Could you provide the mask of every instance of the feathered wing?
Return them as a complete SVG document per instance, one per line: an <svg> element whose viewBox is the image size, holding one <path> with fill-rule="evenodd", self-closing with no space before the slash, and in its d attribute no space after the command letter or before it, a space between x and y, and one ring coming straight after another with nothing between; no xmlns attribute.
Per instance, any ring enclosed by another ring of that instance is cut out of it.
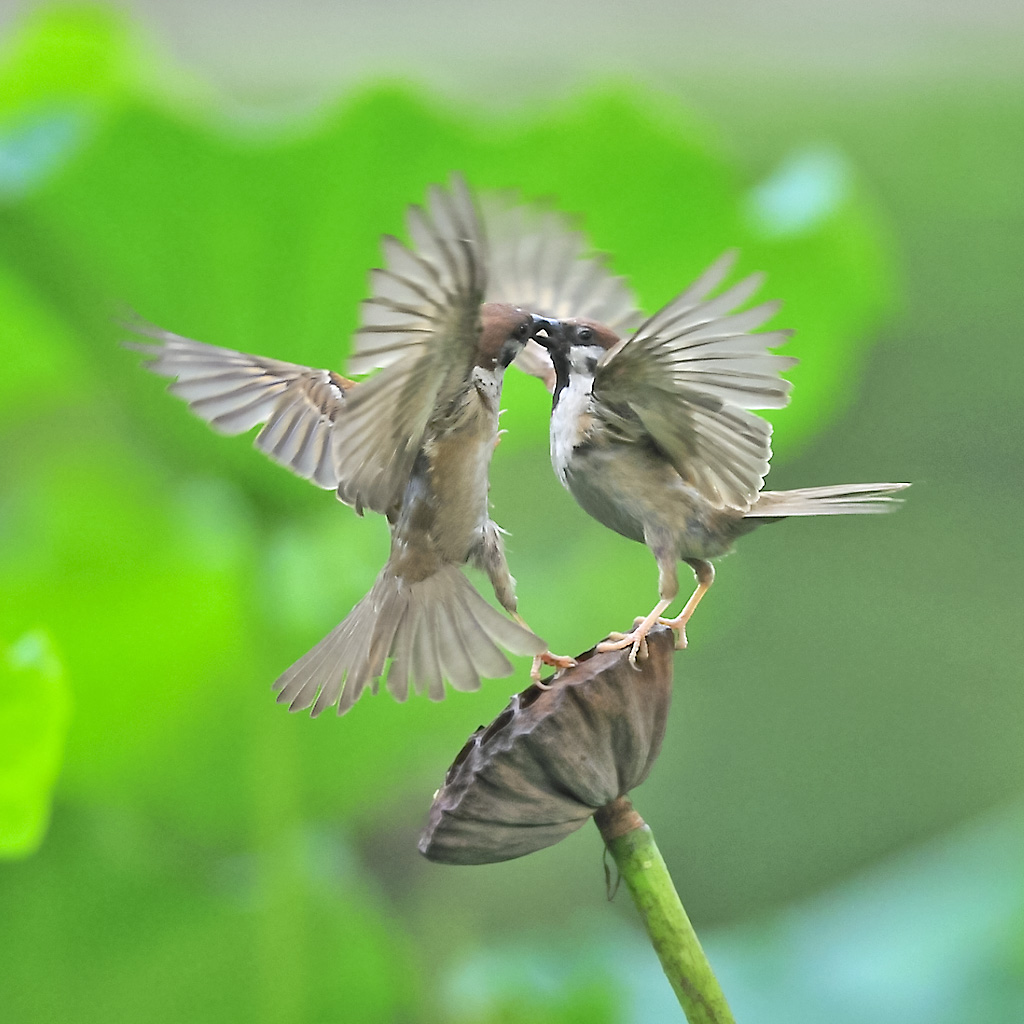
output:
<svg viewBox="0 0 1024 1024"><path fill-rule="evenodd" d="M479 218L465 183L456 176L450 189L431 187L426 208L412 207L408 219L411 247L390 236L383 240L386 268L371 272L374 296L362 304L362 320L350 362L351 372L363 373L380 367L382 371L353 389L353 382L327 371L215 347L145 325L135 328L156 342L129 344L151 357L147 365L154 372L176 379L169 389L218 430L232 435L265 424L254 444L286 467L324 488L336 488L341 499L357 507L386 512L399 500L433 413L467 388L479 333L479 314L486 283L486 252Z"/></svg>
<svg viewBox="0 0 1024 1024"><path fill-rule="evenodd" d="M769 467L771 426L748 409L780 408L788 403L790 384L779 375L797 361L768 351L786 341L791 331L753 332L777 311L779 303L772 302L734 313L760 287L762 275L752 275L713 297L709 296L724 280L735 258L730 252L714 263L689 288L643 323L636 333L605 353L596 371L594 399L610 408L627 406L685 479L715 506L747 510L757 498Z"/></svg>
<svg viewBox="0 0 1024 1024"><path fill-rule="evenodd" d="M349 368L355 374L381 368L381 372L358 386L336 426L332 442L339 477L338 496L347 503L386 513L400 497L432 416L469 387L480 332L480 309L486 289L487 255L482 227L471 195L462 178L455 177L450 188L431 187L425 209L414 205L408 217L410 247L388 235L383 241L386 267L372 272L373 297L362 303L362 325L357 332Z"/></svg>
<svg viewBox="0 0 1024 1024"><path fill-rule="evenodd" d="M260 424L264 426L254 440L255 446L298 475L325 489L337 488L340 480L335 467L331 438L335 423L342 413L354 383L330 371L244 353L192 340L144 323L130 325L138 333L150 338L153 342L127 342L126 346L146 354L146 367L153 372L173 379L167 390L187 402L191 410L224 435L241 434Z"/></svg>
<svg viewBox="0 0 1024 1024"><path fill-rule="evenodd" d="M387 657L393 658L385 686L398 701L407 699L411 683L419 693L424 689L433 701L445 697L444 679L448 679L457 691L477 690L482 678L504 677L513 671L501 648L526 656L543 652L545 643L489 605L456 566L447 564L423 580L410 583L395 574L389 563L381 572L371 590L335 629L283 674L274 684L280 703L288 703L293 712L311 707L313 717L335 704L340 715L348 711L368 686L376 693Z"/></svg>
<svg viewBox="0 0 1024 1024"><path fill-rule="evenodd" d="M620 334L634 330L642 319L636 300L624 278L611 272L604 254L593 251L585 235L564 214L520 201L511 193L489 194L480 201L491 257L486 297L488 301L507 302L552 319L579 317L601 322ZM513 363L521 370L544 380L550 391L554 388L554 372L549 353L532 339Z"/></svg>

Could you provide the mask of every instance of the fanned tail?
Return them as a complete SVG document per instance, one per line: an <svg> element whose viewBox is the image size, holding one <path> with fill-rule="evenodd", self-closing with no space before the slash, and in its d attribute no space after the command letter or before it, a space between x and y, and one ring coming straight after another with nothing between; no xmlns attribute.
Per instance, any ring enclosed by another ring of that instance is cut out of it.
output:
<svg viewBox="0 0 1024 1024"><path fill-rule="evenodd" d="M911 485L907 483L871 483L824 486L783 491L767 491L761 493L753 507L745 513L745 518L780 518L792 516L847 514L874 514L892 511L902 504L902 500L893 496Z"/></svg>
<svg viewBox="0 0 1024 1024"><path fill-rule="evenodd" d="M455 565L447 565L426 579L411 583L394 574L389 563L381 572L370 591L335 629L277 679L278 703L288 703L292 712L310 707L314 717L336 703L339 715L348 711L368 686L377 693L387 657L392 657L385 687L399 702L407 699L411 683L417 692L426 691L431 700L443 700L445 678L459 691L478 690L482 678L501 678L514 670L501 648L520 655L536 655L546 650L545 642L490 606Z"/></svg>

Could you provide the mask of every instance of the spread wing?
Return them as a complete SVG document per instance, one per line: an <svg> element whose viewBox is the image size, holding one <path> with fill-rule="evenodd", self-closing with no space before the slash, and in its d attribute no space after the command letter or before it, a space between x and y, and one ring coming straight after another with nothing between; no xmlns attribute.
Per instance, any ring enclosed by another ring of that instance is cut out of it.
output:
<svg viewBox="0 0 1024 1024"><path fill-rule="evenodd" d="M280 463L323 488L337 489L340 498L357 507L386 512L402 494L432 414L468 387L479 335L479 309L483 298L485 274L483 233L465 182L455 178L450 189L431 188L426 209L412 206L408 219L411 247L390 236L383 240L386 268L371 272L374 296L362 304L362 321L350 366L357 373L384 368L359 386L332 372L212 346L143 324L134 327L153 343L127 343L148 356L148 369L174 380L168 390L187 401L191 409L224 434L239 434L263 423L254 444Z"/></svg>
<svg viewBox="0 0 1024 1024"><path fill-rule="evenodd" d="M431 187L426 208L412 207L408 217L409 247L390 235L384 238L385 268L372 271L373 297L362 303L362 325L357 332L349 368L355 374L381 368L381 372L361 383L346 402L345 414L336 421L332 442L339 479L338 496L348 503L386 512L402 494L432 418L469 388L480 334L480 306L484 299L487 259L482 227L469 190L461 178L454 177L450 188Z"/></svg>
<svg viewBox="0 0 1024 1024"><path fill-rule="evenodd" d="M635 329L642 319L635 298L623 277L613 274L604 255L593 251L585 235L564 214L522 202L512 193L487 195L480 204L488 238L491 258L486 298L490 301L507 302L552 319L579 317L601 322L621 335ZM522 370L546 381L549 391L554 389L554 370L548 352L532 339L514 362Z"/></svg>
<svg viewBox="0 0 1024 1024"><path fill-rule="evenodd" d="M643 323L634 335L607 351L598 366L594 388L595 399L612 409L628 408L682 476L715 506L747 510L756 499L769 468L771 425L748 409L782 408L788 401L790 386L779 374L797 361L768 351L786 341L792 331L753 332L778 311L778 302L768 302L740 312L734 312L754 294L762 282L762 275L752 275L713 297L708 297L725 279L736 257L731 252L718 260L689 288Z"/></svg>
<svg viewBox="0 0 1024 1024"><path fill-rule="evenodd" d="M190 409L221 433L235 436L260 424L264 425L253 443L273 459L322 488L333 489L339 485L331 444L332 433L354 383L332 372L209 345L140 322L132 325L136 332L152 339L151 343L127 342L127 347L143 352L148 357L145 364L154 373L174 379L168 390L188 403Z"/></svg>

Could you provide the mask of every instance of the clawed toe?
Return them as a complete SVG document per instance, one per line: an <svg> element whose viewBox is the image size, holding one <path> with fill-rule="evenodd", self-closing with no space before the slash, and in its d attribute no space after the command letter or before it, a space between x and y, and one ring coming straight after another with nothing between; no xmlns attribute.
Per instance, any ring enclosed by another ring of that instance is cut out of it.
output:
<svg viewBox="0 0 1024 1024"><path fill-rule="evenodd" d="M646 637L647 630L635 629L628 634L616 633L611 633L606 640L598 644L595 649L597 653L603 653L620 650L630 646L629 662L635 669L638 653L642 653L642 657L646 659L648 652Z"/></svg>
<svg viewBox="0 0 1024 1024"><path fill-rule="evenodd" d="M670 627L676 634L675 650L683 650L687 648L688 644L686 633L686 624L672 619L658 618L658 624Z"/></svg>
<svg viewBox="0 0 1024 1024"><path fill-rule="evenodd" d="M637 669L637 662L638 652L642 660L646 660L648 656L648 646L646 634L635 641L630 652L629 659L630 664Z"/></svg>
<svg viewBox="0 0 1024 1024"><path fill-rule="evenodd" d="M568 656L563 656L554 654L549 651L538 656L543 663L559 669L565 669L575 667L577 663L575 658Z"/></svg>
<svg viewBox="0 0 1024 1024"><path fill-rule="evenodd" d="M543 688L548 688L547 684L542 683L540 678L541 666L546 665L553 667L558 671L574 667L577 663L573 657L557 655L549 651L534 656L530 674L532 681Z"/></svg>
<svg viewBox="0 0 1024 1024"><path fill-rule="evenodd" d="M633 633L612 632L607 635L606 639L597 645L596 649L598 653L603 653L607 651L616 650L626 646L625 642L619 643L619 641L633 640Z"/></svg>
<svg viewBox="0 0 1024 1024"><path fill-rule="evenodd" d="M543 661L541 655L535 655L532 661L530 673L531 681L542 688L548 688L546 684L542 683L540 674Z"/></svg>

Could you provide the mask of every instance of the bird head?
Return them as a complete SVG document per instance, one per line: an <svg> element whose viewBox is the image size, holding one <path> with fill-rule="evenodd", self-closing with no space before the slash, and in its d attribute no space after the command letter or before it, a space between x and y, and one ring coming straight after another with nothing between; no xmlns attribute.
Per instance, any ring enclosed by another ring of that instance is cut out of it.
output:
<svg viewBox="0 0 1024 1024"><path fill-rule="evenodd" d="M557 327L543 334L538 334L535 340L548 351L554 368L555 380L553 389L556 402L559 393L569 382L570 377L580 376L594 378L599 360L606 352L616 346L621 340L614 330L596 321L583 318L556 320Z"/></svg>
<svg viewBox="0 0 1024 1024"><path fill-rule="evenodd" d="M516 358L531 339L544 343L542 339L554 336L562 329L559 321L529 312L513 304L488 302L481 307L481 332L478 346L477 365L487 369L506 368Z"/></svg>

